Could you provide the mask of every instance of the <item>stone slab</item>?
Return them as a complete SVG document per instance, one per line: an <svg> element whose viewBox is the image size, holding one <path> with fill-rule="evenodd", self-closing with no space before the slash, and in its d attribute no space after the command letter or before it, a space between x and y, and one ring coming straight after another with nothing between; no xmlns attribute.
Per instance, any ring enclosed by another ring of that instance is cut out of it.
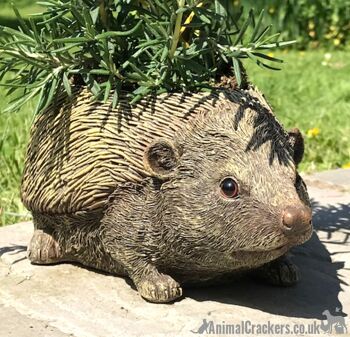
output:
<svg viewBox="0 0 350 337"><path fill-rule="evenodd" d="M12 307L8 306L6 307L2 305L0 307L0 336L5 337L60 337L65 337L69 335L63 333L59 330L49 325L47 322L36 320L25 315L22 315Z"/></svg>
<svg viewBox="0 0 350 337"><path fill-rule="evenodd" d="M305 181L309 184L312 184L313 186L317 186L321 188L336 188L345 191L350 191L350 169L336 169L334 170L324 171L313 174L304 176Z"/></svg>
<svg viewBox="0 0 350 337"><path fill-rule="evenodd" d="M315 231L310 241L292 250L292 257L301 270L302 279L296 287L288 288L276 288L257 283L249 279L244 279L225 286L185 289L185 298L172 304L156 304L148 303L141 299L128 280L68 264L49 266L33 266L26 258L26 246L33 232L32 223L24 223L0 228L0 337L14 336L18 337L37 336L115 337L120 336L195 336L194 332L211 335L201 330L204 322L222 325L229 324L240 324L249 320L253 324L289 324L290 330L297 326L306 329L310 326L326 324L326 317L322 313L328 309L332 315L344 316L350 313L350 193L344 193L337 189L322 188L310 186L309 190L314 207L314 217ZM350 331L350 320L345 316L345 321ZM266 335L272 335L270 330Z"/></svg>

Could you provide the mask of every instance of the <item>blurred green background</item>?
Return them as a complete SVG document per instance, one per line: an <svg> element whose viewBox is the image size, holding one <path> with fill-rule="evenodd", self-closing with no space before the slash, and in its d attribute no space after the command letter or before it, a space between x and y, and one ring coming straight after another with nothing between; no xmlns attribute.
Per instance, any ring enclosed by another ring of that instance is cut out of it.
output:
<svg viewBox="0 0 350 337"><path fill-rule="evenodd" d="M297 39L298 43L296 47L271 53L274 57L282 58L285 62L281 71L272 71L260 68L249 62L245 63L250 80L261 89L271 104L277 117L287 128L298 127L303 132L306 142L306 151L301 170L305 172L330 169L339 167L350 168L350 51L348 45L350 26L350 0L280 0L243 1L233 0L237 8L243 4L247 8L266 9L265 23L273 23L273 30L280 31L285 39ZM19 189L25 154L25 150L32 118L32 113L35 102L28 103L18 114L2 113L9 100L5 97L4 90L0 88L0 225L22 221L28 219L29 215L21 203L19 196ZM9 1L0 0L0 24L16 27L17 23ZM27 0L14 0L15 4L24 15L40 12L40 7Z"/></svg>
<svg viewBox="0 0 350 337"><path fill-rule="evenodd" d="M349 38L350 30L350 0L249 0L239 1L235 0L235 4L238 6L242 4L247 8L254 8L258 11L264 9L267 14L264 21L267 24L273 24L273 32L281 32L281 38L290 40L293 39L298 39L298 48L315 48L320 46L327 47L339 47L345 44Z"/></svg>

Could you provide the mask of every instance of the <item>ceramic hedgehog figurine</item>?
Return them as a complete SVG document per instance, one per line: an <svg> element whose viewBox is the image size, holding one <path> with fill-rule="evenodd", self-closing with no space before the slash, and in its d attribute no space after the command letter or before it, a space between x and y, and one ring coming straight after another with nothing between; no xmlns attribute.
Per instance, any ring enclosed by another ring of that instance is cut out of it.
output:
<svg viewBox="0 0 350 337"><path fill-rule="evenodd" d="M211 93L182 94L176 93L149 97L131 107L123 98L116 109L91 100L91 95L83 88L76 92L74 101L58 100L56 109L51 108L37 117L32 129L22 184L22 200L33 215L35 231L28 249L29 259L37 265L71 261L118 275L130 277L142 297L152 302L170 302L181 296L183 284L214 281L224 276L251 270L270 283L284 286L293 284L298 280L297 269L284 256L291 247L304 243L312 234L311 210L305 185L297 172L297 166L303 155L303 139L297 128L288 134L275 118L263 96L254 87L244 90L217 89Z"/></svg>

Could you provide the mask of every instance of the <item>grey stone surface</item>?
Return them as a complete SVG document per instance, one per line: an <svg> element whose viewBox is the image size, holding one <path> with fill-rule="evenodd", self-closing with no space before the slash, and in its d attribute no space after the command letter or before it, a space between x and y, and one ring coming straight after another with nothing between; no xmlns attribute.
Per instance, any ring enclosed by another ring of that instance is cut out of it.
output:
<svg viewBox="0 0 350 337"><path fill-rule="evenodd" d="M310 175L304 177L307 183L314 185L312 186L317 186L325 188L337 188L344 191L350 191L350 169L336 169L334 170L324 171Z"/></svg>
<svg viewBox="0 0 350 337"><path fill-rule="evenodd" d="M47 322L36 320L26 315L22 315L12 307L6 307L0 304L0 336L3 337L65 337L69 335L63 333L59 330L49 325Z"/></svg>
<svg viewBox="0 0 350 337"><path fill-rule="evenodd" d="M140 336L195 336L192 331L197 331L205 319L214 323L239 324L248 319L254 324L288 324L292 330L294 325L305 324L305 330L309 325L320 324L326 317L321 314L327 309L334 315L341 315L337 311L350 314L350 193L336 189L309 186L309 191L313 201L315 233L310 241L292 251L293 260L297 263L301 271L302 281L294 288L276 288L261 284L247 278L233 282L229 285L200 288L185 289L185 298L170 305L148 303L141 299L128 280L104 274L77 266L66 264L51 266L33 266L27 261L25 250L33 230L31 223L24 223L0 228L0 336L38 336L58 337L71 335L79 337ZM344 318L350 333L350 319Z"/></svg>

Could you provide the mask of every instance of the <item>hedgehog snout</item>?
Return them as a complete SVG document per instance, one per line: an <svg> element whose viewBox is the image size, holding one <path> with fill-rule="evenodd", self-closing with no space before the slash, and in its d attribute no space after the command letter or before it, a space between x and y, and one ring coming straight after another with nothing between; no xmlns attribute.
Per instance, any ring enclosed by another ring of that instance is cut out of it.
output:
<svg viewBox="0 0 350 337"><path fill-rule="evenodd" d="M283 233L288 237L292 238L301 236L305 234L311 230L312 226L312 213L311 208L304 205L300 205L296 206L292 205L286 207L283 212L282 217L281 225Z"/></svg>

